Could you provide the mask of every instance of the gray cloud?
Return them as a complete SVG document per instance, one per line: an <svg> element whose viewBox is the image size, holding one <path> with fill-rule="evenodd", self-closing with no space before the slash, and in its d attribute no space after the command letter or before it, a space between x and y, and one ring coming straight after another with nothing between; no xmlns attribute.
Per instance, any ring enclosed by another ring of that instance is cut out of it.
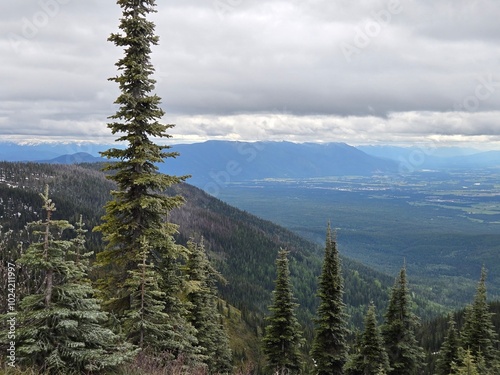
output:
<svg viewBox="0 0 500 375"><path fill-rule="evenodd" d="M154 17L161 45L154 48L153 63L156 68L157 92L163 99L167 122L177 121L176 138L185 140L230 139L346 140L352 143L387 142L411 142L439 136L442 141L455 142L484 138L494 143L498 136L500 107L500 51L497 47L500 36L500 8L494 0L444 0L440 1L388 0L357 1L335 0L258 1L254 0L178 0L160 3ZM6 4L0 16L0 51L2 58L0 77L0 137L14 138L23 136L85 139L109 137L105 122L115 109L113 102L118 94L116 85L106 79L116 74L115 63L122 52L106 40L110 33L118 31L120 10L113 1L33 0Z"/></svg>

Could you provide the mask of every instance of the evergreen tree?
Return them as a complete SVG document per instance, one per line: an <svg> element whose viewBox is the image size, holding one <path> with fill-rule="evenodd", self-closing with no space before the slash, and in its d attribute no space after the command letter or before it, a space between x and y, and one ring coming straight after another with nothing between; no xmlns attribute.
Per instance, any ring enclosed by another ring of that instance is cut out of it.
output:
<svg viewBox="0 0 500 375"><path fill-rule="evenodd" d="M170 138L166 131L174 125L164 125L159 122L164 113L160 106L160 98L152 93L156 81L150 77L155 71L150 61L151 47L158 44L158 38L154 33L155 25L146 17L155 10L155 0L118 0L123 15L119 26L123 33L113 34L108 39L119 47L123 47L125 56L116 63L121 75L109 79L118 83L121 93L115 102L120 107L108 125L113 134L121 134L117 141L126 143L125 149L112 148L101 154L116 161L104 168L111 173L109 178L117 184L117 190L112 192L113 199L107 203L103 223L96 229L102 232L107 247L98 254L98 264L103 268L99 285L108 310L121 321L124 333L138 343L147 343L149 347L176 353L192 352L193 330L186 322L180 296L181 282L170 283L167 279L172 275L179 276L179 256L186 250L174 243L175 225L167 221L169 212L183 203L181 196L168 196L164 194L166 188L181 182L186 178L158 173L157 163L178 156L169 147L155 144L153 138ZM158 331L161 327L167 330L161 338ZM161 321L161 309L163 305L165 323Z"/></svg>
<svg viewBox="0 0 500 375"><path fill-rule="evenodd" d="M277 267L277 277L273 294L273 300L272 304L269 308L271 314L267 319L267 324L263 341L264 346L263 351L267 358L267 366L272 374L296 374L300 373L302 361L299 348L303 341L301 333L301 328L296 316L295 310L299 306L294 301L290 277L289 264L286 250L280 249L276 263Z"/></svg>
<svg viewBox="0 0 500 375"><path fill-rule="evenodd" d="M190 302L189 317L191 323L197 331L196 336L201 353L210 373L215 374L231 373L232 368L231 362L232 358L231 351L229 347L229 339L221 321L222 318L217 307L217 293L216 284L217 280L223 280L222 276L212 267L206 254L202 238L201 244L197 244L192 241L188 241L189 256L187 264L187 274L192 289L188 293L188 301Z"/></svg>
<svg viewBox="0 0 500 375"><path fill-rule="evenodd" d="M33 235L40 237L40 241L32 243L18 261L18 264L45 275L41 290L36 293L25 296L20 303L17 318L18 328L16 337L18 362L36 367L41 372L46 371L51 374L61 373L68 374L97 373L108 370L131 358L133 353L130 345L122 344L118 337L102 325L107 321L107 314L101 311L99 301L93 297L94 291L87 276L88 264L86 260L91 253L85 251L83 222L81 218L77 225L77 237L73 240L61 240L63 232L74 228L69 222L64 220L55 220L51 217L57 208L49 197L47 187L45 193L41 195L44 202L44 208L47 214L45 220L28 224L33 229Z"/></svg>
<svg viewBox="0 0 500 375"><path fill-rule="evenodd" d="M384 343L379 329L377 325L376 312L373 302L369 307L364 322L364 331L355 346L356 350L352 355L345 367L345 371L346 375L376 375L387 374L390 369L388 356L384 347Z"/></svg>
<svg viewBox="0 0 500 375"><path fill-rule="evenodd" d="M316 325L314 339L311 354L315 363L318 374L322 375L333 374L342 374L344 365L347 359L347 344L346 340L348 336L346 307L343 301L343 279L341 273L341 268L339 254L337 248L336 241L332 239L330 225L328 225L324 258L322 270L319 281L318 294L320 301L315 321Z"/></svg>
<svg viewBox="0 0 500 375"><path fill-rule="evenodd" d="M466 308L465 319L461 334L463 348L467 350L477 359L479 355L484 357L486 363L491 364L497 359L498 352L495 348L497 341L497 335L492 320L492 313L490 313L489 306L487 302L486 283L486 271L483 266L479 283L473 303Z"/></svg>
<svg viewBox="0 0 500 375"><path fill-rule="evenodd" d="M480 373L476 364L474 356L469 349L466 350L460 349L459 354L460 359L458 363L453 363L452 367L452 371L447 374L460 375L485 375L485 373Z"/></svg>
<svg viewBox="0 0 500 375"><path fill-rule="evenodd" d="M387 373L390 375L419 375L419 368L424 360L424 354L415 337L415 333L417 322L417 318L411 311L411 303L406 276L406 267L403 267L392 289L388 307L385 316L385 321L382 327L382 333L387 353L389 357L391 370Z"/></svg>
<svg viewBox="0 0 500 375"><path fill-rule="evenodd" d="M124 329L127 334L127 340L133 343L143 350L146 348L156 351L161 351L165 346L166 335L172 328L168 321L168 314L164 313L165 308L164 293L160 290L157 278L157 274L154 270L154 266L148 262L149 247L146 239L144 237L141 242L142 251L137 260L137 269L129 271L130 277L126 280L126 284L133 292L131 296L131 307L126 313L122 321Z"/></svg>
<svg viewBox="0 0 500 375"><path fill-rule="evenodd" d="M450 314L448 324L448 330L445 338L440 350L439 355L436 366L436 375L449 375L452 371L453 365L459 364L459 351L460 345L458 332L456 328L454 319L452 314Z"/></svg>

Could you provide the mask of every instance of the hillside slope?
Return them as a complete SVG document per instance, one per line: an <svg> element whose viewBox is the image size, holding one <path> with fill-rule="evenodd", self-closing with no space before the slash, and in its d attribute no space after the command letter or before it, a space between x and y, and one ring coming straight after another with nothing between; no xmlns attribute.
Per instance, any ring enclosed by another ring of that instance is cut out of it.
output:
<svg viewBox="0 0 500 375"><path fill-rule="evenodd" d="M316 299L314 295L322 257L322 248L297 236L290 231L230 206L193 186L182 183L167 193L178 193L185 197L186 204L172 212L170 220L179 225L178 241L183 243L190 237L198 238L202 236L213 260L229 282L227 286L221 288L222 296L232 304L253 314L262 315L269 303L275 277L274 262L279 248L287 248L291 253L291 266L297 297L301 305L301 317L304 322L308 321L315 309ZM45 184L49 184L52 197L59 207L55 217L74 221L81 213L89 228L97 225L103 212L103 207L113 186L95 164L83 166L1 162L0 167L0 223L6 229L21 230L27 222L40 218L40 200L38 196ZM344 276L346 280L346 302L355 309L365 305L371 300L380 302L381 307L385 304L387 288L392 285L392 279L384 274L378 273L358 263L344 259ZM98 251L101 245L98 233L89 233L89 246ZM354 314L355 321L360 322L358 314Z"/></svg>

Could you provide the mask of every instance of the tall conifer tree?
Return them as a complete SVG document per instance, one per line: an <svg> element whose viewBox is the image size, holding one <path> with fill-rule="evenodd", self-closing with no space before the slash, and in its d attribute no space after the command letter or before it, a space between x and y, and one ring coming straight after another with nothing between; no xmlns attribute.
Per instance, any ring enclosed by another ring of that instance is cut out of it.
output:
<svg viewBox="0 0 500 375"><path fill-rule="evenodd" d="M448 324L448 330L446 336L442 345L441 346L436 366L436 375L448 375L453 373L452 371L453 367L459 363L459 351L460 345L458 332L456 328L456 324L452 314L450 314Z"/></svg>
<svg viewBox="0 0 500 375"><path fill-rule="evenodd" d="M364 322L364 330L355 346L357 350L352 355L346 366L345 371L346 375L378 375L387 374L390 368L388 356L385 349L383 339L378 328L377 323L375 306L372 302L366 314Z"/></svg>
<svg viewBox="0 0 500 375"><path fill-rule="evenodd" d="M345 311L345 305L343 301L343 279L341 273L340 257L337 248L336 240L332 239L331 228L328 224L324 258L322 270L319 281L318 295L320 299L320 303L317 311L315 333L311 354L315 363L319 375L338 374L343 374L343 368L347 358L347 337L348 333L347 324L347 315Z"/></svg>
<svg viewBox="0 0 500 375"><path fill-rule="evenodd" d="M387 311L385 315L385 321L382 327L382 333L390 363L391 369L388 373L390 375L420 375L419 369L424 360L424 354L423 349L419 346L415 336L415 332L417 324L417 317L412 313L410 296L407 284L405 265L401 270L399 276L396 280L392 290Z"/></svg>
<svg viewBox="0 0 500 375"><path fill-rule="evenodd" d="M159 122L165 112L160 107L160 98L152 92L156 81L151 77L154 71L150 59L151 47L158 44L154 23L147 20L147 16L155 11L155 0L117 0L122 10L122 18L119 26L123 33L112 34L109 38L116 46L124 48L124 56L115 64L121 74L110 79L118 84L121 92L115 102L119 107L108 126L114 134L119 134L118 142L125 142L125 149L112 148L101 154L116 161L107 165L106 170L112 172L108 178L117 183L117 190L112 192L113 199L107 203L103 224L96 229L103 233L106 247L98 256L98 264L104 267L99 284L108 310L120 319L150 319L141 323L143 327L161 324L159 310L163 303L170 327L175 327L177 332L166 332L166 336L175 337L180 340L162 340L152 331L136 330L137 324L125 324L125 335L136 337L133 341L148 342L150 347L176 352L189 351L192 342L189 328L184 318L179 293L180 283L166 285L166 277L172 273L179 277L177 259L184 249L174 243L173 236L177 227L166 221L169 212L183 203L181 196L168 196L164 194L166 188L183 181L185 178L158 173L157 163L178 155L169 151L169 146L154 144L154 138L171 138L167 131L174 125L165 125ZM137 338L138 331L142 335L150 333L150 337ZM146 285L149 293L139 292ZM146 308L152 309L146 314ZM145 307L139 312L138 307Z"/></svg>
<svg viewBox="0 0 500 375"><path fill-rule="evenodd" d="M232 368L232 358L231 351L229 347L229 339L223 325L220 322L221 316L217 308L217 295L216 282L224 279L212 266L206 254L202 238L201 244L197 244L191 240L188 244L189 254L187 265L187 274L191 287L187 297L190 303L189 312L189 320L197 331L196 335L201 354L206 365L211 374L226 374L231 372Z"/></svg>
<svg viewBox="0 0 500 375"><path fill-rule="evenodd" d="M33 236L41 238L39 242L33 242L19 260L18 264L29 268L31 272L44 274L45 278L40 290L23 298L20 304L18 313L17 348L18 362L34 366L39 372L54 374L110 373L108 371L133 356L131 345L121 343L119 337L103 326L107 319L107 314L100 309L99 301L93 297L94 291L87 276L88 266L87 258L92 254L85 251L84 230L82 219L77 224L77 237L73 240L61 240L62 232L74 229L71 224L64 220L54 220L52 216L56 209L55 205L49 197L47 188L42 196L45 210L47 214L45 220L28 224L33 230Z"/></svg>
<svg viewBox="0 0 500 375"><path fill-rule="evenodd" d="M452 367L452 371L447 374L456 375L489 375L486 373L480 372L476 363L475 356L472 354L470 349L465 350L460 347L459 355L460 359L458 363L453 363Z"/></svg>
<svg viewBox="0 0 500 375"><path fill-rule="evenodd" d="M268 324L265 330L265 335L263 339L263 351L267 358L267 366L271 374L287 375L300 373L302 362L301 356L299 348L303 341L300 324L297 319L295 310L299 306L294 301L290 276L289 264L286 250L280 249L276 263L277 267L277 276L272 304L269 308L271 314L267 319Z"/></svg>
<svg viewBox="0 0 500 375"><path fill-rule="evenodd" d="M465 321L461 333L462 345L465 350L470 350L471 355L476 358L476 363L479 363L482 357L487 364L492 368L497 361L498 352L495 348L497 343L497 335L492 320L493 315L490 311L487 301L486 280L486 271L483 266L481 276L473 303L466 308Z"/></svg>

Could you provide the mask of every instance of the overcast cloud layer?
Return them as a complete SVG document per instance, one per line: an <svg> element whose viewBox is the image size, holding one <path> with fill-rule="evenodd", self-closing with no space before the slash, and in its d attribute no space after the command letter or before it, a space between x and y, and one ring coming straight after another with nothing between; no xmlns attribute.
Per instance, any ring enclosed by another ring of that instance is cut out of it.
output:
<svg viewBox="0 0 500 375"><path fill-rule="evenodd" d="M316 141L342 141L352 144L397 143L401 144L434 143L500 148L500 2L494 0L158 0L158 13L153 16L161 42L153 54L157 83L156 93L162 97L166 123L175 123L173 142L189 142L210 139ZM115 112L113 102L118 94L116 84L106 79L116 74L114 65L123 52L106 40L110 33L117 32L121 10L112 0L26 0L5 2L0 13L0 140L70 140L108 142L113 140L106 126L107 117Z"/></svg>

